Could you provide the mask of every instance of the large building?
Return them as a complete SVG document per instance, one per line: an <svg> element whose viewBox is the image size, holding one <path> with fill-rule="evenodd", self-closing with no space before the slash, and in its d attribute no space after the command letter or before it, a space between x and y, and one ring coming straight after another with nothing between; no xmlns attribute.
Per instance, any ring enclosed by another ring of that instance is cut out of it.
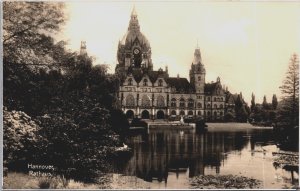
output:
<svg viewBox="0 0 300 191"><path fill-rule="evenodd" d="M189 74L190 79L175 77L170 77L167 68L154 71L151 56L151 47L149 42L145 36L141 33L138 18L135 9L133 9L127 32L119 43L117 55L118 62L115 71L121 80L120 89L118 94L120 106L128 118L137 117L147 119L160 119L180 117L196 117L203 118L207 120L223 120L225 109L225 92L222 86L219 76L215 82L207 83L205 81L206 70L201 58L201 53L199 48L195 48L194 57Z"/></svg>

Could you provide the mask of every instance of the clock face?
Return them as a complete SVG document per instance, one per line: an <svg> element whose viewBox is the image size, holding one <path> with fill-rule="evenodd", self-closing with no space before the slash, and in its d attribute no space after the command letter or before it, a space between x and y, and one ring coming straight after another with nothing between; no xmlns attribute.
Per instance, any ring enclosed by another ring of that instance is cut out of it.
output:
<svg viewBox="0 0 300 191"><path fill-rule="evenodd" d="M134 49L134 54L138 54L139 53L139 49Z"/></svg>

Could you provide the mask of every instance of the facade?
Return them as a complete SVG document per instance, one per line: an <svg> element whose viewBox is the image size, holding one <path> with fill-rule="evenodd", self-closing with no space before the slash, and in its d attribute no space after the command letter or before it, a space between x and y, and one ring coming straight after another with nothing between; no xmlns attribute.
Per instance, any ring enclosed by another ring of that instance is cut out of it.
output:
<svg viewBox="0 0 300 191"><path fill-rule="evenodd" d="M151 56L151 47L149 42L145 36L141 33L136 11L133 9L127 32L119 43L117 55L118 63L115 70L121 81L118 97L120 106L128 118L138 117L145 119L158 119L187 117L194 118L203 118L207 120L223 120L225 109L225 92L222 86L219 76L215 82L207 83L205 81L206 70L202 62L200 48L195 48L194 57L189 74L189 79L178 77L170 77L168 73L168 67L154 71Z"/></svg>

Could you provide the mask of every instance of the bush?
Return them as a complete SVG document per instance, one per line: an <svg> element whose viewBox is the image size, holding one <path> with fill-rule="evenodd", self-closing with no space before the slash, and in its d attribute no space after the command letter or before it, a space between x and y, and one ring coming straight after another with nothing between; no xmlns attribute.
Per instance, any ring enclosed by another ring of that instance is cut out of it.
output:
<svg viewBox="0 0 300 191"><path fill-rule="evenodd" d="M38 140L37 131L39 130L39 126L25 113L20 111L13 111L9 112L4 107L3 114L3 140L4 164L8 164L7 165L9 169L17 169L21 170L26 168L26 164L31 160L35 160L35 155L36 151L35 149L38 144Z"/></svg>
<svg viewBox="0 0 300 191"><path fill-rule="evenodd" d="M227 122L233 122L235 117L234 116L231 112L227 112L224 117L224 121Z"/></svg>

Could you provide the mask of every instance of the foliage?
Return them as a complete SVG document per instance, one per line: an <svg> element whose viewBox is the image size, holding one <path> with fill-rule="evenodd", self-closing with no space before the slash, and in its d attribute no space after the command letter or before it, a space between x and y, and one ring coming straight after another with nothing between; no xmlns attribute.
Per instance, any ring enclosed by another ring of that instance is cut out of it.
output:
<svg viewBox="0 0 300 191"><path fill-rule="evenodd" d="M278 105L277 97L276 94L273 94L272 101L272 106L273 110L276 110Z"/></svg>
<svg viewBox="0 0 300 191"><path fill-rule="evenodd" d="M37 135L37 131L39 130L39 126L31 119L32 118L23 112L17 111L8 112L4 107L3 116L3 150L4 156L3 158L6 164L11 168L24 168L25 164L27 164L28 160L33 160L35 156L35 153L39 138Z"/></svg>
<svg viewBox="0 0 300 191"><path fill-rule="evenodd" d="M298 126L299 122L299 62L298 55L294 54L291 57L288 70L286 74L286 77L284 81L282 86L280 86L281 91L283 96L282 97L282 101L278 109L278 115L279 113L278 120L280 122L289 124L290 127L297 126Z"/></svg>
<svg viewBox="0 0 300 191"><path fill-rule="evenodd" d="M227 122L233 122L235 117L231 112L227 112L224 116L224 121Z"/></svg>
<svg viewBox="0 0 300 191"><path fill-rule="evenodd" d="M65 18L63 11L64 5L63 3L37 2L16 2L5 1L3 4L3 46L5 47L3 53L4 60L9 59L12 63L22 64L39 65L53 63L53 60L49 54L53 48L48 44L53 44L53 38L50 37L49 34L59 31L60 27L64 22Z"/></svg>
<svg viewBox="0 0 300 191"><path fill-rule="evenodd" d="M251 101L251 112L253 112L255 107L255 96L252 92Z"/></svg>
<svg viewBox="0 0 300 191"><path fill-rule="evenodd" d="M63 172L81 179L86 178L90 180L98 171L105 171L109 166L109 161L107 157L114 147L121 144L119 137L116 133L120 133L123 140L126 135L125 131L130 127L121 112L115 109L117 101L116 93L119 86L119 80L113 75L108 75L106 66L101 65L93 66L93 59L87 55L79 55L75 53L66 51L64 47L64 42L55 43L53 39L49 34L58 31L65 18L63 14L63 3L29 2L4 2L3 11L4 35L3 39L4 51L4 104L8 110L20 110L24 111L39 123L40 128L36 131L34 122L31 130L27 125L15 127L24 134L16 134L10 127L10 122L5 123L5 143L4 148L7 159L8 165L12 166L15 164L14 160L23 160L22 165L27 161L53 165L57 167L59 172ZM31 148L29 153L27 146Z"/></svg>

